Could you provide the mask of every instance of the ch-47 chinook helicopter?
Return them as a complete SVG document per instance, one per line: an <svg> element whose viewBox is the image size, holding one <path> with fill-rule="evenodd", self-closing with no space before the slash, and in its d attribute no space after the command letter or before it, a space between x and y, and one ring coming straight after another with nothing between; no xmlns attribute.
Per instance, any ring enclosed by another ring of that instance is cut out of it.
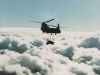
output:
<svg viewBox="0 0 100 75"><path fill-rule="evenodd" d="M51 21L55 20L56 19L52 19L44 22L42 22L41 27L42 32L45 33L51 33L51 35L54 34L61 33L61 32L59 24L57 26L51 25L46 24ZM53 27L50 27L51 26Z"/></svg>
<svg viewBox="0 0 100 75"><path fill-rule="evenodd" d="M52 25L48 25L47 23L52 21L56 19L50 19L50 20L43 22L31 21L32 22L41 23L41 28L40 28L43 33L50 33L50 35L56 34L54 35L61 33L60 27L59 24L56 26ZM54 44L54 42L49 40L48 39L46 44Z"/></svg>
<svg viewBox="0 0 100 75"><path fill-rule="evenodd" d="M41 31L44 33L50 33L51 35L53 34L57 35L55 34L61 33L60 27L59 24L57 26L51 25L46 24L51 21L56 20L54 19L50 19L50 20L43 22L31 21L32 22L41 23Z"/></svg>

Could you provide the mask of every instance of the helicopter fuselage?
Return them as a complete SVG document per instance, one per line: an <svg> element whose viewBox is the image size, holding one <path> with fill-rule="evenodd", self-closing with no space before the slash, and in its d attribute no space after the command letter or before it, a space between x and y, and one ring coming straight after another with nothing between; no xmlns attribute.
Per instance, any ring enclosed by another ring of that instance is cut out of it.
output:
<svg viewBox="0 0 100 75"><path fill-rule="evenodd" d="M44 21L41 26L41 29L43 33L55 33L53 34L61 33L59 26L59 23L58 26L55 28L50 28Z"/></svg>

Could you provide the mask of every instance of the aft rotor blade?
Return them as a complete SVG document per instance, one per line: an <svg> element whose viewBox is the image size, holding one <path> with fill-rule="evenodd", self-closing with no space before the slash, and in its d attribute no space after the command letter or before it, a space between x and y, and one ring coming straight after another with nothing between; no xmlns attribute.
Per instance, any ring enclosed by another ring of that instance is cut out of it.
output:
<svg viewBox="0 0 100 75"><path fill-rule="evenodd" d="M41 23L43 22L33 21L28 21L30 22Z"/></svg>
<svg viewBox="0 0 100 75"><path fill-rule="evenodd" d="M54 20L56 19L52 19L50 20L44 22L49 22Z"/></svg>

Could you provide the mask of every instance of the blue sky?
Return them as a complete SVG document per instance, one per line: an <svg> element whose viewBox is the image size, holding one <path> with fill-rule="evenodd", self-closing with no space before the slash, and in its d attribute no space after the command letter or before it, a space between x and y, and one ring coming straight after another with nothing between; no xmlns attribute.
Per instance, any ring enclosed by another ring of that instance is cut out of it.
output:
<svg viewBox="0 0 100 75"><path fill-rule="evenodd" d="M83 30L90 31L94 30L95 31L99 31L100 29L100 0L0 0L0 26L13 27L20 27L18 26L25 27L40 27L40 24L33 23L27 22L32 20L39 21L44 21L53 18L55 18L54 24L59 23L60 23L62 27L66 28L66 30L74 30L79 31ZM53 22L52 23L53 25Z"/></svg>

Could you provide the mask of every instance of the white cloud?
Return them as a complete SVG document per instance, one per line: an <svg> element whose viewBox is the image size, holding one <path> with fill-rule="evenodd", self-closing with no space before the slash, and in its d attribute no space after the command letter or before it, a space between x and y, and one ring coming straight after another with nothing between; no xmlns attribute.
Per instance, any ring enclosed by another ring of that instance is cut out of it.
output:
<svg viewBox="0 0 100 75"><path fill-rule="evenodd" d="M4 36L3 33L0 37L0 74L5 75L100 75L100 52L99 48L100 50L99 44L100 46L100 35L96 33L83 33L79 32L75 33L71 32L66 32L59 35L55 36L55 44L53 45L46 45L46 39L49 37L45 34L47 36L33 36L33 33L29 34L26 37L26 33L24 33L21 35L23 33L17 32L16 30L13 31L16 31L14 34L10 31L9 35ZM9 31L10 30L6 31L9 32ZM22 29L21 31L23 31ZM70 59L72 60L69 60Z"/></svg>
<svg viewBox="0 0 100 75"><path fill-rule="evenodd" d="M89 37L85 38L79 46L79 47L90 48L96 48L100 50L100 36L96 37L97 36L91 36L93 37Z"/></svg>

